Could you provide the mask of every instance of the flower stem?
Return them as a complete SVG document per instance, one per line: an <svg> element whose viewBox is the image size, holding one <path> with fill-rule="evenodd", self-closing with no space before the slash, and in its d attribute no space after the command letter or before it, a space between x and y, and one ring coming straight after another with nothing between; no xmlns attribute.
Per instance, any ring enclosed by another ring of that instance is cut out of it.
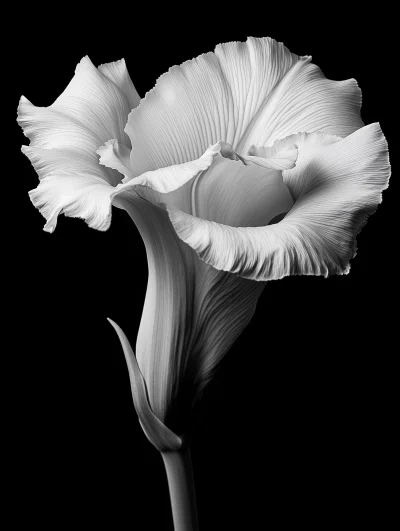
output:
<svg viewBox="0 0 400 531"><path fill-rule="evenodd" d="M195 489L190 452L189 446L174 452L161 452L166 470L168 481L172 509L174 526L175 531L199 531L197 516Z"/></svg>

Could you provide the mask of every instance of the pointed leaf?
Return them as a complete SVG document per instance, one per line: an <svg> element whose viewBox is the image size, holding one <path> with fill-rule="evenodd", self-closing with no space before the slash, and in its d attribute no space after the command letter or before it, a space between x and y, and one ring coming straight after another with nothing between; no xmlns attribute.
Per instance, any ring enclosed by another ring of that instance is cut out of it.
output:
<svg viewBox="0 0 400 531"><path fill-rule="evenodd" d="M119 337L123 350L128 368L134 405L144 431L150 442L161 452L178 450L182 444L182 440L170 430L156 417L151 409L148 401L145 382L140 370L135 356L128 340L121 328L112 320L108 319Z"/></svg>

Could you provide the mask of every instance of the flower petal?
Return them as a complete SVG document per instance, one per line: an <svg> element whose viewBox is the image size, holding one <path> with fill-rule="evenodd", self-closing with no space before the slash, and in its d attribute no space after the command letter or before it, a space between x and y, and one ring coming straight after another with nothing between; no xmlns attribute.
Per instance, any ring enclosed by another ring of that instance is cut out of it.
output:
<svg viewBox="0 0 400 531"><path fill-rule="evenodd" d="M104 231L109 228L111 220L111 204L110 197L114 188L95 175L81 174L76 172L68 174L61 173L47 176L43 178L37 188L29 192L30 199L35 206L47 220L43 230L52 233L56 227L58 215L62 212L69 217L78 217L84 219L91 228Z"/></svg>
<svg viewBox="0 0 400 531"><path fill-rule="evenodd" d="M296 164L283 172L283 180L295 200L308 190L310 186L308 179L308 175L304 170L306 166L310 164L317 154L327 146L340 141L341 137L318 132L310 134L308 133L300 133L295 135L291 135L274 143L273 147L252 147L250 151L258 156L252 157L246 157L246 160L252 161L257 160L262 161L264 156L267 157L275 157L274 152L275 146L279 146L278 154L283 156L295 146L297 154ZM269 159L267 158L265 165L269 164Z"/></svg>
<svg viewBox="0 0 400 531"><path fill-rule="evenodd" d="M323 156L323 150L328 146L337 143L343 139L338 136L317 132L311 134L307 133L303 133L296 135L292 135L282 140L282 142L289 144L293 138L298 146L299 154L295 167L287 171L283 171L283 180L288 187L295 201L308 192L313 186L313 173L305 171L306 167L312 164L317 155Z"/></svg>
<svg viewBox="0 0 400 531"><path fill-rule="evenodd" d="M249 150L249 155L243 157L245 161L265 167L280 170L287 170L293 168L296 164L298 153L298 149L295 143L291 144L280 139L275 141L271 147L266 147L262 146L260 147L252 146Z"/></svg>
<svg viewBox="0 0 400 531"><path fill-rule="evenodd" d="M122 188L114 193L112 201L127 211L137 226L146 246L149 274L146 297L136 345L136 358L146 384L150 407L159 420L177 434L185 433L193 407L201 391L208 382L218 363L250 320L254 312L256 303L264 285L216 270L200 261L195 252L178 238L164 209L134 195L132 188Z"/></svg>
<svg viewBox="0 0 400 531"><path fill-rule="evenodd" d="M359 115L361 96L355 80L339 82L326 80L318 67L311 64L309 56L302 58L289 52L283 45L269 38L249 38L246 43L231 42L217 46L214 53L209 53L170 69L168 73L160 77L156 85L130 114L126 128L133 147L131 158L134 175L196 159L204 152L207 146L220 140L231 144L237 153L246 156L250 145L269 145L279 138L302 131L322 131L345 136L363 125Z"/></svg>
<svg viewBox="0 0 400 531"><path fill-rule="evenodd" d="M221 157L217 157L212 166L198 177L193 184L192 191L192 212L188 212L202 219L221 223L232 226L259 226L266 225L277 215L288 212L294 203L289 191L282 179L282 172L250 163L245 165L240 161L235 161Z"/></svg>
<svg viewBox="0 0 400 531"><path fill-rule="evenodd" d="M310 133L319 131L330 134L345 137L364 125L360 117L361 97L361 92L356 81L352 79L341 81L334 81L325 78L321 70L315 65L311 63L311 57L303 58L297 63L293 67L276 87L262 109L253 119L236 148L239 153L246 155L253 145L262 146L271 146L275 140L300 132L306 132Z"/></svg>
<svg viewBox="0 0 400 531"><path fill-rule="evenodd" d="M133 176L130 165L130 152L131 150L124 145L119 143L117 139L110 139L95 152L100 155L99 164L116 170L124 176L121 182L123 183L128 181L133 178Z"/></svg>
<svg viewBox="0 0 400 531"><path fill-rule="evenodd" d="M300 171L308 187L301 190L293 208L281 222L270 226L250 228L242 227L236 228L200 219L173 208L169 207L169 215L176 232L182 240L194 249L202 260L219 270L229 271L254 280L268 280L296 274L317 275L346 274L349 270L349 260L355 255L356 247L355 237L367 219L381 201L381 192L387 187L390 173L387 144L379 126L375 123L361 129L346 138L316 150L315 156L309 158L308 163L301 166L299 161L294 170ZM299 160L301 153L299 145Z"/></svg>
<svg viewBox="0 0 400 531"><path fill-rule="evenodd" d="M112 197L125 190L132 189L154 204L165 204L179 208L188 213L196 215L204 219L216 221L234 226L250 226L265 225L278 215L288 212L293 204L292 198L282 179L282 171L269 169L269 161L264 165L265 158L260 158L261 164L255 164L249 160L258 157L248 157L248 163L236 155L228 144L221 142L211 147L197 160L145 173L138 177L127 179L115 188ZM102 155L100 162L106 163L115 168L119 166L123 172L123 161L115 156L115 142L111 141L97 151ZM289 149L284 148L284 156L288 153L293 156L297 156L297 148ZM292 167L294 163L284 162L280 165Z"/></svg>
<svg viewBox="0 0 400 531"><path fill-rule="evenodd" d="M140 102L140 97L135 88L129 75L124 59L114 62L103 64L98 67L99 71L111 80L124 93L130 109L137 107Z"/></svg>
<svg viewBox="0 0 400 531"><path fill-rule="evenodd" d="M182 356L185 348L184 342L191 325L189 308L192 301L192 294L190 290L190 280L193 276L193 258L197 259L189 248L183 246L172 229L165 211L146 200L138 199L131 188L122 188L114 193L113 203L125 208L135 223L142 237L146 247L149 273L149 277L145 302L136 345L136 357L147 388L150 406L155 415L165 424L177 433L181 433L177 428L170 425L167 415L171 405L172 397L175 392L174 385L174 374L184 371Z"/></svg>
<svg viewBox="0 0 400 531"><path fill-rule="evenodd" d="M164 193L169 193L181 187L195 177L201 172L208 169L212 163L216 155L220 153L221 147L219 143L209 147L201 157L195 160L181 164L158 169L154 171L146 172L139 176L127 181L119 186L119 189L137 186L145 186L157 192ZM113 160L114 165L112 167L118 166ZM103 164L106 162L103 155Z"/></svg>
<svg viewBox="0 0 400 531"><path fill-rule="evenodd" d="M30 195L33 202L47 219L45 230L54 230L57 216L62 210L67 215L84 217L92 227L104 230L109 225L109 196L114 186L121 181L121 174L113 169L103 167L99 165L96 150L110 138L116 138L129 145L129 139L123 131L129 112L129 106L124 94L116 84L94 66L86 56L78 65L74 77L65 90L50 107L36 107L22 96L18 110L18 121L31 142L29 147L23 146L22 150L27 155L38 172L41 182L36 190L31 191ZM107 73L111 76L113 69L108 65Z"/></svg>
<svg viewBox="0 0 400 531"><path fill-rule="evenodd" d="M46 148L46 149L72 147L93 153L93 145L96 149L111 137L126 141L129 146L129 140L123 132L129 112L129 107L125 97L119 88L93 65L88 57L84 57L76 67L75 75L63 93L48 107L35 107L22 96L20 103L18 121L23 129L25 134L31 141L31 146Z"/></svg>

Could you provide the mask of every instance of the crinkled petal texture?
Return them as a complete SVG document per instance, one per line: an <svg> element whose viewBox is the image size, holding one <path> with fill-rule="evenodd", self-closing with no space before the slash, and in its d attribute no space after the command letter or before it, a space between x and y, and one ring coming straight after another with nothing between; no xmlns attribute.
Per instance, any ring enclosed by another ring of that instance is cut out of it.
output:
<svg viewBox="0 0 400 531"><path fill-rule="evenodd" d="M139 98L130 78L123 60L95 67L87 56L77 66L74 77L63 93L48 107L36 107L22 96L18 110L18 121L22 127L26 136L31 140L30 146L23 146L22 150L28 156L36 170L41 181L38 187L30 193L31 200L47 220L45 230L52 231L56 224L58 214L62 211L68 216L84 218L92 227L100 230L108 226L111 214L110 195L112 189L110 185L114 186L122 180L122 175L117 171L99 165L99 157L96 150L111 138L115 138L130 151L130 141L124 131L128 115L132 107L138 104Z"/></svg>
<svg viewBox="0 0 400 531"><path fill-rule="evenodd" d="M379 125L375 123L358 130L344 139L319 133L310 134L306 133L287 139L289 145L295 140L299 150L296 167L283 173L285 182L295 201L293 207L280 223L264 227L234 227L198 218L173 207L168 207L170 218L179 237L193 249L203 261L217 269L237 274L244 278L259 280L278 279L288 275L302 274L307 275L320 275L343 274L349 271L349 260L354 256L356 249L355 237L367 219L381 201L381 192L387 187L390 174L387 144Z"/></svg>
<svg viewBox="0 0 400 531"><path fill-rule="evenodd" d="M102 182L115 186L153 171L197 160L212 146L219 142L229 143L239 156L250 157L253 163L280 170L292 168L297 154L295 145L287 146L285 156L274 157L280 145L273 142L286 136L302 132L320 131L342 136L348 135L363 125L359 113L362 96L355 80L339 81L327 80L318 67L310 62L311 58L290 53L284 45L269 38L249 38L246 43L232 42L218 45L213 53L209 53L170 69L138 105L139 97L130 79L123 60L95 68L86 56L78 65L75 76L62 95L50 106L45 108L35 107L22 97L19 109L19 122L32 143L22 148L34 165L42 182L29 196L47 219L45 230L53 231L59 213L84 218L93 229L106 230L110 223L111 211L110 204L112 191ZM248 150L253 145L271 148L260 157ZM76 188L73 179L79 179L80 185ZM168 187L167 179L163 178L165 191Z"/></svg>
<svg viewBox="0 0 400 531"><path fill-rule="evenodd" d="M245 156L244 160L251 163L279 170L283 170L292 169L295 165L298 155L298 148L296 144L291 142L296 140L296 134L282 139L276 140L271 147L261 146L260 147L252 146L249 150L249 156Z"/></svg>
<svg viewBox="0 0 400 531"><path fill-rule="evenodd" d="M320 131L345 137L363 125L360 116L361 94L355 80L333 81L326 79L319 68L310 62L311 57L300 57L291 53L284 45L269 38L249 38L246 43L232 42L218 45L213 53L207 53L173 68L160 77L156 85L130 114L125 130L132 142L131 163L135 177L150 170L196 159L210 146L219 141L228 142L239 155L245 156L252 145L262 146L273 145L274 141L295 133Z"/></svg>

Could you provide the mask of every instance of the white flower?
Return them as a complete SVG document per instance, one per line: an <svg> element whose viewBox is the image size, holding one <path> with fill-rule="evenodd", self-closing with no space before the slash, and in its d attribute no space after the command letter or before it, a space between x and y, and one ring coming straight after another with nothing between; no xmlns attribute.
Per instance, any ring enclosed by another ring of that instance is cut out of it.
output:
<svg viewBox="0 0 400 531"><path fill-rule="evenodd" d="M170 69L141 102L122 60L95 68L87 57L78 64L74 78L60 97L49 107L39 109L21 97L18 120L32 143L23 147L40 177L40 185L29 195L46 219L45 231L54 231L59 213L84 219L93 229L106 230L111 222L111 205L127 210L145 241L149 266L148 287L135 355L121 329L114 323L128 360L135 406L147 436L160 451L178 449L188 428L191 409L218 363L251 318L265 281L295 274L328 275L349 273L349 261L355 254L355 235L381 200L381 191L387 187L390 171L386 142L378 124L364 126L360 116L361 93L355 81L328 81L309 57L298 57L270 38L250 39L245 43L225 43L209 53Z"/></svg>

